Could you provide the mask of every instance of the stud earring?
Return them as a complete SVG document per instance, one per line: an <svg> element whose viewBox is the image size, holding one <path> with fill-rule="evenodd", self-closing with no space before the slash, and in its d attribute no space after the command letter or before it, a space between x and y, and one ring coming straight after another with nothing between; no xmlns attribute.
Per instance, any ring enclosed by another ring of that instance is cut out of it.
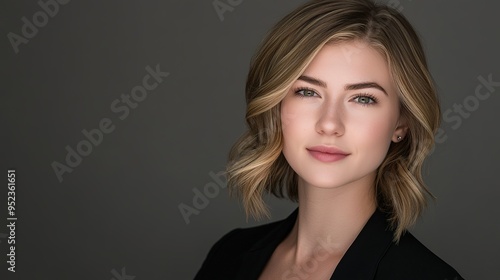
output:
<svg viewBox="0 0 500 280"><path fill-rule="evenodd" d="M403 136L397 136L397 140L400 141L401 141L402 137Z"/></svg>

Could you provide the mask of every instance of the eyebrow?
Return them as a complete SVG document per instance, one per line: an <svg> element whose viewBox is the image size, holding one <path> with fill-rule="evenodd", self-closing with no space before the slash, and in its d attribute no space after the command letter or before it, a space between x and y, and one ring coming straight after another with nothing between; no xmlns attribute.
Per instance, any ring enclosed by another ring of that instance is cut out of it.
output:
<svg viewBox="0 0 500 280"><path fill-rule="evenodd" d="M381 91L386 95L388 95L385 89L377 83L375 82L360 82L362 83L348 84L343 88L346 90L355 90L369 88L373 88L377 89ZM320 80L315 78L303 75L301 75L298 79L320 87L327 88L327 86L326 82Z"/></svg>
<svg viewBox="0 0 500 280"><path fill-rule="evenodd" d="M381 91L386 95L388 95L384 88L378 84L374 82L361 82L363 83L349 84L345 86L345 90L353 90L369 88L375 88Z"/></svg>
<svg viewBox="0 0 500 280"><path fill-rule="evenodd" d="M327 86L325 82L308 76L302 75L297 79L300 80L307 82L311 84L325 88L327 88Z"/></svg>

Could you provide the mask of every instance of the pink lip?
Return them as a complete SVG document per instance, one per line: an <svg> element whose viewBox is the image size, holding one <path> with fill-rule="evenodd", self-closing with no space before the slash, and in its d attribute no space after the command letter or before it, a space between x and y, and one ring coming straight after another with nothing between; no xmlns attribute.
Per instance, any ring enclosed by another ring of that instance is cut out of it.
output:
<svg viewBox="0 0 500 280"><path fill-rule="evenodd" d="M306 148L313 157L323 162L334 162L343 159L349 155L349 153L347 153L337 148L324 146L313 146L315 147Z"/></svg>

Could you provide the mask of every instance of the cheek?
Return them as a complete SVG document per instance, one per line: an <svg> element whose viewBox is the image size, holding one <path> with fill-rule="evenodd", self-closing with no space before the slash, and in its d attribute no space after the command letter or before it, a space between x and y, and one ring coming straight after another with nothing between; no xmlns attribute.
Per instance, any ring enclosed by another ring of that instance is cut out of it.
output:
<svg viewBox="0 0 500 280"><path fill-rule="evenodd" d="M294 124L296 125L297 116L296 112L295 112L285 105L286 106L282 106L281 113L281 122L283 138L283 149L285 153L286 153L288 149L288 145L287 145L290 140L293 139L294 129Z"/></svg>
<svg viewBox="0 0 500 280"><path fill-rule="evenodd" d="M384 102L383 105L376 108L367 108L367 110L362 110L361 113L352 113L352 127L358 128L357 131L369 134L366 136L373 140L378 139L386 139L389 143L396 126L399 115L398 107L390 102Z"/></svg>
<svg viewBox="0 0 500 280"><path fill-rule="evenodd" d="M288 129L295 121L297 118L297 112L295 112L290 104L287 103L283 101L282 105L281 106L281 119L282 127L284 131Z"/></svg>
<svg viewBox="0 0 500 280"><path fill-rule="evenodd" d="M376 140L377 142L381 141L385 141L389 142L390 141L393 129L393 125L391 121L375 121L367 122L366 129L365 131L370 135L372 140Z"/></svg>
<svg viewBox="0 0 500 280"><path fill-rule="evenodd" d="M385 115L376 117L368 118L363 122L356 127L358 128L353 131L357 134L354 138L361 142L357 147L362 147L371 154L378 158L384 158L389 148L396 123L393 117Z"/></svg>
<svg viewBox="0 0 500 280"><path fill-rule="evenodd" d="M288 100L288 102L283 102L281 108L281 122L283 137L284 144L283 148L288 149L295 146L299 146L299 142L303 142L303 137L307 134L305 133L310 125L308 119L310 119L307 114L302 107L295 103L294 100Z"/></svg>
<svg viewBox="0 0 500 280"><path fill-rule="evenodd" d="M281 121L283 133L292 133L297 130L301 129L304 125L305 119L305 113L302 108L295 103L294 100L286 100L286 99L282 101L281 110Z"/></svg>

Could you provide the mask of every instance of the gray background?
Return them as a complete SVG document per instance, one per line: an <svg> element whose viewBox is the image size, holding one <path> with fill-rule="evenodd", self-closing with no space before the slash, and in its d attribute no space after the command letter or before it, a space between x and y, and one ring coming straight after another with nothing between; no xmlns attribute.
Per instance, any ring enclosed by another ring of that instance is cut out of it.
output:
<svg viewBox="0 0 500 280"><path fill-rule="evenodd" d="M0 3L1 33L1 170L5 177L7 168L17 168L16 274L7 273L6 211L7 189L2 186L0 194L0 279L118 279L120 273L140 279L192 279L213 243L233 227L245 227L267 222L246 221L241 205L227 196L226 188L211 189L218 192L186 223L178 208L181 203L193 206L194 189L203 192L204 186L215 182L209 173L223 170L230 147L244 130L244 84L251 56L266 33L276 21L304 1L243 1L219 17L211 1L71 1L60 8L27 44L21 44L16 55L7 35L11 32L21 35L22 16L33 22L33 15L42 9L36 1L8 1ZM474 94L480 76L500 81L498 2L490 1L418 1L403 0L391 2L399 6L421 35L433 75L438 86L443 112L464 101L476 106L465 118L453 112L454 120L442 123L447 139L439 143L426 165L425 178L437 199L412 231L423 243L453 266L467 279L500 279L500 244L498 160L500 153L499 113L500 87L494 87L490 97L474 104ZM102 118L110 118L115 127L72 172L64 174L60 183L51 166L52 161L65 162L67 144L73 148L86 137L80 131L97 128ZM148 65L154 68L157 64L170 75L122 120L109 108L112 102L142 83ZM283 219L295 208L294 204L269 198L274 220Z"/></svg>

